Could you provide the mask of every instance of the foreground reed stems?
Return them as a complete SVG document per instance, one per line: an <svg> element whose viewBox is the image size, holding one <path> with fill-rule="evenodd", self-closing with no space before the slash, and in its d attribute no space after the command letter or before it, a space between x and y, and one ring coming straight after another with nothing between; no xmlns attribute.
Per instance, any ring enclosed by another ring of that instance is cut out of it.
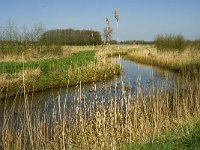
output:
<svg viewBox="0 0 200 150"><path fill-rule="evenodd" d="M110 91L105 91L109 94L108 97L101 97L97 94L99 90L95 84L93 85L94 92L89 96L83 93L82 92L82 83L80 83L74 98L68 103L68 96L67 92L64 100L58 92L58 97L55 97L54 103L50 108L47 104L43 110L33 112L31 109L31 105L25 100L25 104L18 108L15 108L13 104L13 110L5 110L2 131L1 130L2 135L3 149L88 149L116 149L123 146L123 144L130 144L139 140L144 141L149 138L153 141L158 138L160 133L178 126L181 126L194 120L200 116L199 112L200 102L200 87L197 78L193 79L185 78L176 82L169 88L168 82L151 83L148 87L143 87L139 82L135 85L137 90L133 93L127 89L127 86L122 80L120 90L116 83L114 87L114 94ZM18 109L17 119L14 113ZM119 89L122 94L118 96ZM186 133L189 134L189 129Z"/></svg>

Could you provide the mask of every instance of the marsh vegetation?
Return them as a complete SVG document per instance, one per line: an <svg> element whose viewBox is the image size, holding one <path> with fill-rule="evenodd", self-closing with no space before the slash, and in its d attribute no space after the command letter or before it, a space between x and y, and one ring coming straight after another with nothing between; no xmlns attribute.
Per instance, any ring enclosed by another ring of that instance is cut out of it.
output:
<svg viewBox="0 0 200 150"><path fill-rule="evenodd" d="M130 145L134 143L140 142L148 140L155 141L159 139L160 133L167 130L173 130L177 127L188 126L192 126L192 122L197 120L199 116L199 107L200 109L199 97L200 91L199 87L198 77L191 79L187 76L183 76L182 78L176 81L172 88L169 88L167 81L154 84L154 83L144 86L138 81L136 84L136 92L133 92L127 89L127 85L121 80L122 85L119 87L117 82L113 88L115 92L120 91L123 93L119 98L117 93L110 97L109 99L105 97L99 97L95 91L95 83L93 86L94 91L93 96L89 97L83 93L80 84L73 99L72 99L70 107L68 107L68 97L66 92L66 97L62 97L58 94L54 101L50 106L52 112L47 111L49 108L48 102L43 110L32 110L32 105L26 103L29 101L22 101L20 107L16 109L5 110L4 123L2 127L2 136L3 140L2 147L9 149L14 147L17 149L79 149L117 148L118 147L123 148L123 143ZM186 133L184 129L182 134L189 134L190 130Z"/></svg>

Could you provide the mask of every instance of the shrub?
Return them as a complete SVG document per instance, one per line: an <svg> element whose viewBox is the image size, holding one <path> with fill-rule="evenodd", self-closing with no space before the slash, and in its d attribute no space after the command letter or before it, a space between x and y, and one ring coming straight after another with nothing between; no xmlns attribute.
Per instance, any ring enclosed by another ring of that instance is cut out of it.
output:
<svg viewBox="0 0 200 150"><path fill-rule="evenodd" d="M182 35L158 35L155 39L155 44L158 50L163 51L167 51L171 50L176 51L183 51L186 47L187 43L186 45L186 41Z"/></svg>
<svg viewBox="0 0 200 150"><path fill-rule="evenodd" d="M198 40L197 38L194 42L195 48L196 49L200 50L200 38Z"/></svg>

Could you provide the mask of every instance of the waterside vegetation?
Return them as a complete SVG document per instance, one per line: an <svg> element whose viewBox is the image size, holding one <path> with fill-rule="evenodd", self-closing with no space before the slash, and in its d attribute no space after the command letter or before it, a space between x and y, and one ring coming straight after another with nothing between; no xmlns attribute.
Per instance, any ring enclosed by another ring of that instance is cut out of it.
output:
<svg viewBox="0 0 200 150"><path fill-rule="evenodd" d="M65 57L45 59L33 61L11 62L0 62L0 75L1 79L0 84L1 92L0 90L1 99L2 97L15 95L17 92L18 94L23 93L23 82L25 82L26 90L28 92L43 90L51 88L74 85L79 84L80 80L83 83L88 83L100 80L104 80L120 73L120 66L113 64L109 61L104 62L95 56L96 51L81 51L77 53L73 53L70 55Z"/></svg>
<svg viewBox="0 0 200 150"><path fill-rule="evenodd" d="M145 64L159 67L176 72L181 73L190 72L195 73L199 73L200 69L200 56L199 49L197 49L193 47L189 47L186 49L182 51L170 50L172 51L166 50L168 51L161 51L156 48L156 46L152 45L121 45L119 50L118 51L116 46L113 46L113 51L106 54L109 56L116 56L120 55L126 58L134 61L137 62Z"/></svg>

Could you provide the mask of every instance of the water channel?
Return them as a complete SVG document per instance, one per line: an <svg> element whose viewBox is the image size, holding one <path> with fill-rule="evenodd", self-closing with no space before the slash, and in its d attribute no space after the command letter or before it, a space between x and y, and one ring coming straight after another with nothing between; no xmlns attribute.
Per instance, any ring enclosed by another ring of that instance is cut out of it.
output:
<svg viewBox="0 0 200 150"><path fill-rule="evenodd" d="M67 88L67 87L58 88L54 89L33 93L28 96L28 100L30 101L32 110L44 109L48 103L48 111L51 111L56 101L57 102L59 97L61 106L66 102L68 107L70 107L75 97L81 97L85 99L94 99L97 95L101 100L101 97L105 101L110 99L110 97L115 95L120 98L122 95L122 85L124 86L124 90L128 93L135 94L137 89L138 84L146 89L151 85L153 85L156 87L160 87L156 84L163 85L159 83L167 82L170 88L173 84L177 77L177 75L168 71L153 67L139 64L126 59L120 58L122 59L115 59L116 63L120 64L122 70L122 74L113 78L108 80L95 83L80 85ZM16 107L21 106L23 101L23 96L14 97L10 98L6 101L0 101L0 120L2 120L4 112L5 104L7 109L11 109L14 101ZM17 111L16 114L17 116Z"/></svg>

